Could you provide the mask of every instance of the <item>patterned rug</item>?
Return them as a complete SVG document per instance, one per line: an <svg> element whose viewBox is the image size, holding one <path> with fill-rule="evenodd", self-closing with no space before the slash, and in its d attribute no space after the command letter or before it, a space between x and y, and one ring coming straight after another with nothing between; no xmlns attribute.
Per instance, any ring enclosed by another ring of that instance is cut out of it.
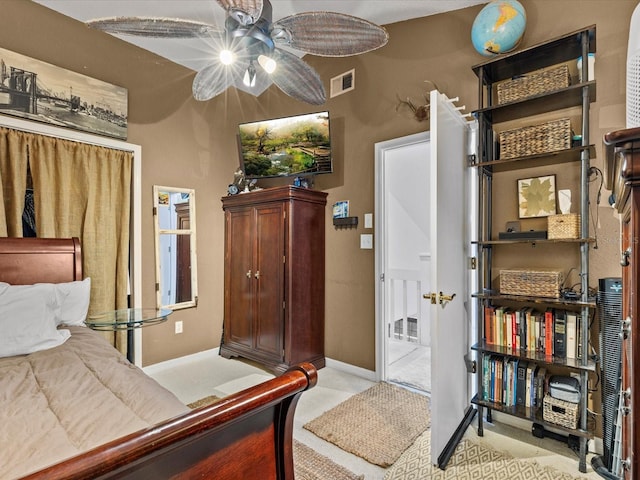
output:
<svg viewBox="0 0 640 480"><path fill-rule="evenodd" d="M447 467L444 471L431 464L430 447L430 432L426 431L416 441L385 474L384 480L414 480L421 479L444 480L505 480L575 480L579 478L539 464L531 461L516 459L470 440L463 440L456 449Z"/></svg>
<svg viewBox="0 0 640 480"><path fill-rule="evenodd" d="M400 456L430 425L429 399L425 396L386 382L381 382L366 390L353 396L320 416L304 425L305 429L349 452L384 468L391 466Z"/></svg>

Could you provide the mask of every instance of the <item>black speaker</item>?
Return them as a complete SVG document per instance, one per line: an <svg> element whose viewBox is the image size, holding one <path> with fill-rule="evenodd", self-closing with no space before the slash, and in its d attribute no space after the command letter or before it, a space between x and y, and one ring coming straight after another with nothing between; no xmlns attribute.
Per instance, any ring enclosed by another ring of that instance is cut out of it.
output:
<svg viewBox="0 0 640 480"><path fill-rule="evenodd" d="M597 296L597 307L600 326L600 357L603 435L603 462L608 470L611 471L615 438L616 421L621 381L621 350L622 342L621 338L622 306L622 283L621 278L601 278L599 282L599 288Z"/></svg>

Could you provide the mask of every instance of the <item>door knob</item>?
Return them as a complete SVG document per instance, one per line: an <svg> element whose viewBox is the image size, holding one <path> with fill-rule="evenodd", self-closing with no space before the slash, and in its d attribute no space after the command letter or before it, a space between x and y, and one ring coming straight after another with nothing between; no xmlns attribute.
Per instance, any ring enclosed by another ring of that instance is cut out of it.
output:
<svg viewBox="0 0 640 480"><path fill-rule="evenodd" d="M259 279L260 277L260 272L258 271L256 271L254 276L255 276L256 279Z"/></svg>
<svg viewBox="0 0 640 480"><path fill-rule="evenodd" d="M246 274L247 278L251 278L252 274L252 271L250 270L248 270Z"/></svg>
<svg viewBox="0 0 640 480"><path fill-rule="evenodd" d="M437 293L431 293L423 294L423 299L430 299L432 305L438 303L444 307L446 303L450 302L455 298L456 294L454 293L450 295L446 295L441 292Z"/></svg>
<svg viewBox="0 0 640 480"><path fill-rule="evenodd" d="M426 299L430 299L431 303L432 304L436 304L437 300L437 293L426 293L428 294L423 294L423 298Z"/></svg>

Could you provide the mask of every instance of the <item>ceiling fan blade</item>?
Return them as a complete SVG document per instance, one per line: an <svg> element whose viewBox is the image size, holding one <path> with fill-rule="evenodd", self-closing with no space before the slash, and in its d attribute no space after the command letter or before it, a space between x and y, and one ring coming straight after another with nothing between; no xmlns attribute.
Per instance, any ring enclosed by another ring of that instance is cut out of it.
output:
<svg viewBox="0 0 640 480"><path fill-rule="evenodd" d="M317 72L305 62L296 56L284 50L277 49L272 53L277 63L277 68L271 75L272 81L286 94L294 98L313 105L320 105L326 102L326 96L323 84Z"/></svg>
<svg viewBox="0 0 640 480"><path fill-rule="evenodd" d="M239 11L247 14L251 19L243 19L237 16L235 17L241 24L246 25L256 23L261 16L264 4L264 0L217 0L220 5L230 14Z"/></svg>
<svg viewBox="0 0 640 480"><path fill-rule="evenodd" d="M365 53L384 46L388 41L388 34L384 28L361 18L333 12L306 12L292 15L274 22L272 37L276 42L285 44L295 49L321 56L338 57L355 55Z"/></svg>
<svg viewBox="0 0 640 480"><path fill-rule="evenodd" d="M113 34L122 34L147 37L172 38L182 38L203 37L217 35L221 33L217 28L210 24L188 20L178 19L172 19L157 17L112 17L92 20L85 22L88 26Z"/></svg>
<svg viewBox="0 0 640 480"><path fill-rule="evenodd" d="M216 62L207 66L198 72L195 77L193 82L192 89L193 95L196 100L205 101L210 99L220 94L233 84L233 78L232 71L223 65Z"/></svg>

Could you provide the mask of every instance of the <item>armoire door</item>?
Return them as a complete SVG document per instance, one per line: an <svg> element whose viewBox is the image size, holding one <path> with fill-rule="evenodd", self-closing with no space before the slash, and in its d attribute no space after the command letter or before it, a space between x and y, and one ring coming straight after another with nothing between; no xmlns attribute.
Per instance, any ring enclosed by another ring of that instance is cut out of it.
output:
<svg viewBox="0 0 640 480"><path fill-rule="evenodd" d="M228 211L226 215L225 282L225 298L224 343L240 347L249 350L253 348L253 294L254 278L253 263L254 239L254 217L252 208L242 209L243 210Z"/></svg>
<svg viewBox="0 0 640 480"><path fill-rule="evenodd" d="M255 333L255 350L278 361L282 361L284 356L283 350L284 326L284 256L285 252L284 241L285 230L284 225L285 204L280 203L265 205L255 207L255 234L254 271L255 311L254 323Z"/></svg>

